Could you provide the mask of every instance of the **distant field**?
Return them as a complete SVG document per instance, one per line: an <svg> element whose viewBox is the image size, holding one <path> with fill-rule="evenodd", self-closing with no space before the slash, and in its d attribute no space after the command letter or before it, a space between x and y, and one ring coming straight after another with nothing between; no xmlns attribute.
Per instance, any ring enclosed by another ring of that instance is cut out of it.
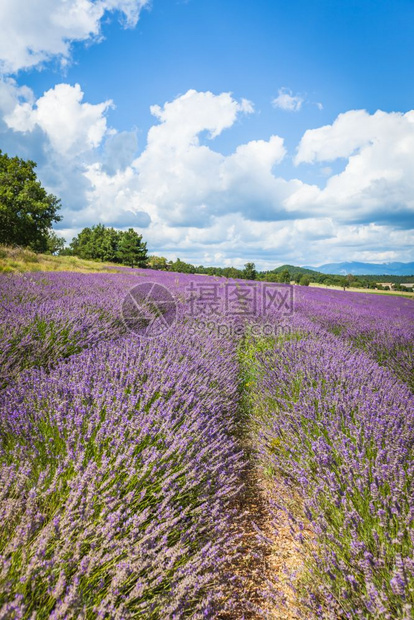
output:
<svg viewBox="0 0 414 620"><path fill-rule="evenodd" d="M95 261L84 260L77 257L65 256L55 256L35 253L27 249L0 246L0 273L36 272L43 271L66 271L86 273L91 272L111 272L121 271L126 268L110 263L102 263Z"/></svg>
<svg viewBox="0 0 414 620"><path fill-rule="evenodd" d="M385 291L375 290L371 289L359 288L350 287L345 290L352 292L365 293L385 295L401 296L403 297L414 298L414 292ZM338 290L343 290L343 287L331 285L329 286L323 284L315 283L311 283L310 286L313 287Z"/></svg>

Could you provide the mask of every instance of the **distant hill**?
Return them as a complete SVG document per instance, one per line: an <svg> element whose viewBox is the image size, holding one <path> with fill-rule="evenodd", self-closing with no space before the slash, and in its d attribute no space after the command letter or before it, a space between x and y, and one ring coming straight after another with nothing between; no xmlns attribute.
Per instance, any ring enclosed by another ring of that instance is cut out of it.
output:
<svg viewBox="0 0 414 620"><path fill-rule="evenodd" d="M405 263L397 262L384 263L380 264L357 262L342 262L340 263L331 263L322 265L316 268L314 267L306 267L303 269L308 269L321 272L322 273L327 274L348 275L346 274L361 275L414 275L414 262Z"/></svg>
<svg viewBox="0 0 414 620"><path fill-rule="evenodd" d="M291 276L294 277L298 274L303 275L308 275L310 276L315 275L319 275L319 271L313 268L309 267L302 267L286 264L274 269L266 273L278 273L283 271L288 270Z"/></svg>

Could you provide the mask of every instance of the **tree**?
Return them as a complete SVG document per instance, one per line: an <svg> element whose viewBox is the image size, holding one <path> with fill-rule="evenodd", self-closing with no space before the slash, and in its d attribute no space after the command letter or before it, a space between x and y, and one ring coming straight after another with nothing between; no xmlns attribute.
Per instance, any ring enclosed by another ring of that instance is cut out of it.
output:
<svg viewBox="0 0 414 620"><path fill-rule="evenodd" d="M300 280L299 283L300 285L305 286L309 286L310 284L310 280L309 276L305 275L303 275Z"/></svg>
<svg viewBox="0 0 414 620"><path fill-rule="evenodd" d="M133 228L129 228L128 231L120 232L120 236L117 253L117 259L124 264L134 267L134 266L141 267L146 267L147 263L147 248L146 243L142 242L142 235L138 235Z"/></svg>
<svg viewBox="0 0 414 620"><path fill-rule="evenodd" d="M264 280L268 282L275 283L280 283L281 281L281 276L279 272L273 273L275 272L270 272L265 275Z"/></svg>
<svg viewBox="0 0 414 620"><path fill-rule="evenodd" d="M46 250L45 250L47 254L57 254L61 255L64 250L65 241L62 237L58 237L54 231L50 230L47 236L47 246Z"/></svg>
<svg viewBox="0 0 414 620"><path fill-rule="evenodd" d="M147 260L147 248L146 243L142 242L142 236L135 232L134 228L129 228L128 231L120 231L110 227L106 227L102 224L98 224L90 228L86 226L72 241L70 245L71 253L84 259L106 261L118 263L123 263L132 266L140 266L145 267Z"/></svg>
<svg viewBox="0 0 414 620"><path fill-rule="evenodd" d="M243 276L243 278L249 280L255 280L257 276L257 272L255 266L255 264L249 262L244 265Z"/></svg>
<svg viewBox="0 0 414 620"><path fill-rule="evenodd" d="M153 255L152 255L148 257L148 264L152 269L161 270L166 270L167 268L167 260L165 257L161 257Z"/></svg>
<svg viewBox="0 0 414 620"><path fill-rule="evenodd" d="M74 254L84 259L90 259L95 260L116 262L119 243L121 233L113 228L107 228L102 223L91 227L85 227L72 241L70 246Z"/></svg>
<svg viewBox="0 0 414 620"><path fill-rule="evenodd" d="M47 193L38 180L34 170L36 163L30 160L26 161L17 157L10 157L0 151L0 243L28 247L36 251L48 251L48 243L50 239L52 223L62 220L56 213L60 207L60 200L53 195Z"/></svg>
<svg viewBox="0 0 414 620"><path fill-rule="evenodd" d="M286 269L282 271L280 275L280 282L285 283L290 283L291 278L289 270Z"/></svg>
<svg viewBox="0 0 414 620"><path fill-rule="evenodd" d="M170 267L171 271L181 273L188 273L192 274L196 272L196 268L192 264L182 261L179 257L175 262L171 263Z"/></svg>
<svg viewBox="0 0 414 620"><path fill-rule="evenodd" d="M70 247L72 251L73 255L79 256L81 258L87 259L91 259L93 254L92 243L93 232L91 228L86 227L75 237L71 240Z"/></svg>

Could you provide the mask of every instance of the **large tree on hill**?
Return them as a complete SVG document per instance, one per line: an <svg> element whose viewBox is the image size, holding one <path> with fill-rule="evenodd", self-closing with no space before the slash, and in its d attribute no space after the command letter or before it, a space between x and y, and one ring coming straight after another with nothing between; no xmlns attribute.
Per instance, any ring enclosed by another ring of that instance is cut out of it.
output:
<svg viewBox="0 0 414 620"><path fill-rule="evenodd" d="M28 247L36 251L50 251L50 245L53 234L51 228L53 223L62 220L56 213L60 207L60 200L53 195L47 193L38 180L34 170L36 163L30 160L26 161L17 157L10 157L0 151L0 243L11 245L18 245Z"/></svg>

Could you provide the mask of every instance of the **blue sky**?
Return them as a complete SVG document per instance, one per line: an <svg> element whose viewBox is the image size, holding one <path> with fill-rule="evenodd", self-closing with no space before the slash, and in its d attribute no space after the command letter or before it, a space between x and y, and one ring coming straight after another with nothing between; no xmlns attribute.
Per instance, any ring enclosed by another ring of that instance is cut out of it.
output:
<svg viewBox="0 0 414 620"><path fill-rule="evenodd" d="M99 0L40 0L28 11L27 0L4 0L0 9L0 25L5 35L0 42L0 147L5 152L37 160L39 177L48 189L62 198L64 218L58 229L69 241L82 227L100 222L121 228L132 225L145 237L152 252L201 264L241 264L253 259L259 267L271 267L285 262L315 265L338 260L362 260L377 262L413 260L414 182L414 83L412 79L414 4L410 1L346 1L243 2L207 0Z"/></svg>

